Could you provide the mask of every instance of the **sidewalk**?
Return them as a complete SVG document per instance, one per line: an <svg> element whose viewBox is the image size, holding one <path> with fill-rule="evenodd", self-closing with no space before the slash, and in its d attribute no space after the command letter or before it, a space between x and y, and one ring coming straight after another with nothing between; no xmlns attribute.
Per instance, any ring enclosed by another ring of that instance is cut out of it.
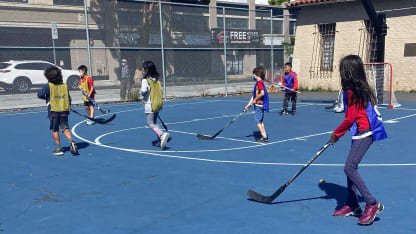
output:
<svg viewBox="0 0 416 234"><path fill-rule="evenodd" d="M177 98L196 97L225 94L225 89L224 84L211 84L207 85L177 86L167 86L166 89L167 98ZM37 91L32 93L22 94L10 94L0 95L0 110L4 110L28 108L40 107L45 106L45 101L37 98ZM94 82L97 92L95 98L97 103L120 102L120 96L119 81L107 81L109 80L102 81L98 80ZM229 94L247 92L251 92L254 84L251 82L246 82L244 83L233 83L229 84L227 90ZM82 97L79 91L69 91L72 99L72 104L82 104L83 102Z"/></svg>

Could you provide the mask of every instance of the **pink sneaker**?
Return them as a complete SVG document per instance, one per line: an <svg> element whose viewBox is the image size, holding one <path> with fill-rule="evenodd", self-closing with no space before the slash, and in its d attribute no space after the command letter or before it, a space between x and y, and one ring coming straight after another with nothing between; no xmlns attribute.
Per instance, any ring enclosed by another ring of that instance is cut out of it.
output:
<svg viewBox="0 0 416 234"><path fill-rule="evenodd" d="M376 217L376 215L384 210L384 206L380 203L377 201L376 200L376 205L370 206L372 205L366 205L364 213L359 219L358 224L363 225L368 225L372 224Z"/></svg>
<svg viewBox="0 0 416 234"><path fill-rule="evenodd" d="M334 211L333 216L341 217L354 216L360 216L362 213L362 211L360 207L358 205L357 207L353 209L349 206L348 205L344 205L342 208Z"/></svg>

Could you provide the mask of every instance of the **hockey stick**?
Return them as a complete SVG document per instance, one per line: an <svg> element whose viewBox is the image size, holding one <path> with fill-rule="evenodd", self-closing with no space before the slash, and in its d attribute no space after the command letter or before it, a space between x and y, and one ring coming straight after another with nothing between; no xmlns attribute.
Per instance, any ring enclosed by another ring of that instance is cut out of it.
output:
<svg viewBox="0 0 416 234"><path fill-rule="evenodd" d="M236 120L244 113L246 112L245 110L241 112L237 115L220 130L212 136L205 135L199 134L197 134L197 138L199 138L201 140L211 140L213 139L220 134L223 130L229 126Z"/></svg>
<svg viewBox="0 0 416 234"><path fill-rule="evenodd" d="M338 102L335 102L329 106L325 106L325 109L330 109L334 108L337 103Z"/></svg>
<svg viewBox="0 0 416 234"><path fill-rule="evenodd" d="M73 112L77 114L82 117L86 118L95 122L99 124L106 124L110 122L116 118L116 114L113 114L110 118L106 119L92 118L86 115L82 114L75 110L70 110Z"/></svg>
<svg viewBox="0 0 416 234"><path fill-rule="evenodd" d="M325 109L331 109L335 107L338 103L342 102L342 96L343 92L342 89L341 89L338 94L337 98L333 104L329 106L326 106Z"/></svg>
<svg viewBox="0 0 416 234"><path fill-rule="evenodd" d="M161 118L159 114L158 117L162 125L167 132L168 130L168 128L167 127Z"/></svg>
<svg viewBox="0 0 416 234"><path fill-rule="evenodd" d="M288 90L293 91L291 92L302 93L300 91L294 90L282 85L281 84L281 83L276 84L279 86L277 87L281 87Z"/></svg>
<svg viewBox="0 0 416 234"><path fill-rule="evenodd" d="M105 110L107 111L102 110L100 106L91 98L88 95L84 90L80 89L83 95L87 97L88 99L100 112L104 114L107 114L111 111L109 110Z"/></svg>
<svg viewBox="0 0 416 234"><path fill-rule="evenodd" d="M295 175L291 178L282 186L274 193L270 196L265 196L258 193L252 190L248 190L247 195L253 200L264 203L270 203L280 195L300 174L318 158L323 151L330 146L330 142L327 142L314 156L314 157L307 162L299 171L295 173Z"/></svg>

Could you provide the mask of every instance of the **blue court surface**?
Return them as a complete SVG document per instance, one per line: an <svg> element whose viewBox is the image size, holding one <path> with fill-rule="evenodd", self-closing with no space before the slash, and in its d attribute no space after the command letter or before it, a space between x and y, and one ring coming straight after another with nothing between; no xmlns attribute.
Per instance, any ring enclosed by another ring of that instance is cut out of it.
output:
<svg viewBox="0 0 416 234"><path fill-rule="evenodd" d="M389 138L383 141L374 142L364 158L359 170L373 195L385 205L385 209L371 226L358 226L356 217L338 218L331 216L334 209L342 206L346 198L346 177L342 167L350 148L351 138L349 132L337 143L329 148L308 168L271 204L263 204L249 200L246 194L249 188L268 196L282 185L296 172L328 141L330 134L343 120L343 114L336 114L324 108L330 100L298 99L297 115L278 116L283 102L280 98L271 98L271 111L265 115L265 124L269 137L269 143L263 144L253 141L258 134L252 112L243 115L214 140L197 140L196 133L213 135L245 107L249 97L217 97L213 98L167 101L160 115L168 127L171 137L165 152L151 143L157 138L146 125L143 109L140 103L103 105L114 113L118 116L111 124L87 126L84 119L74 114L70 115L71 130L79 148L80 155L74 158L69 151L67 140L61 134L61 141L67 152L63 157L51 156L54 147L45 108L0 113L1 141L0 172L0 233L238 233L416 233L415 213L416 209L416 159L414 134L416 130L416 103L402 103L403 107L393 110L380 108ZM82 107L77 107L80 112L85 112ZM320 179L324 179L327 183L319 183ZM360 199L362 207L366 204Z"/></svg>

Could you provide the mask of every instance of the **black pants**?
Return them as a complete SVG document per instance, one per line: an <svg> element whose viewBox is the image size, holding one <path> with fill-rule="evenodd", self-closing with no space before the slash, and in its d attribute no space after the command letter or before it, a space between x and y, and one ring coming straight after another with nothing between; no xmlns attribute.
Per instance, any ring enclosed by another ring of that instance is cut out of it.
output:
<svg viewBox="0 0 416 234"><path fill-rule="evenodd" d="M292 112L296 112L296 106L297 94L296 92L292 92L290 93L286 93L284 97L283 108L286 112L288 109L288 105L289 99L291 100L292 104Z"/></svg>

